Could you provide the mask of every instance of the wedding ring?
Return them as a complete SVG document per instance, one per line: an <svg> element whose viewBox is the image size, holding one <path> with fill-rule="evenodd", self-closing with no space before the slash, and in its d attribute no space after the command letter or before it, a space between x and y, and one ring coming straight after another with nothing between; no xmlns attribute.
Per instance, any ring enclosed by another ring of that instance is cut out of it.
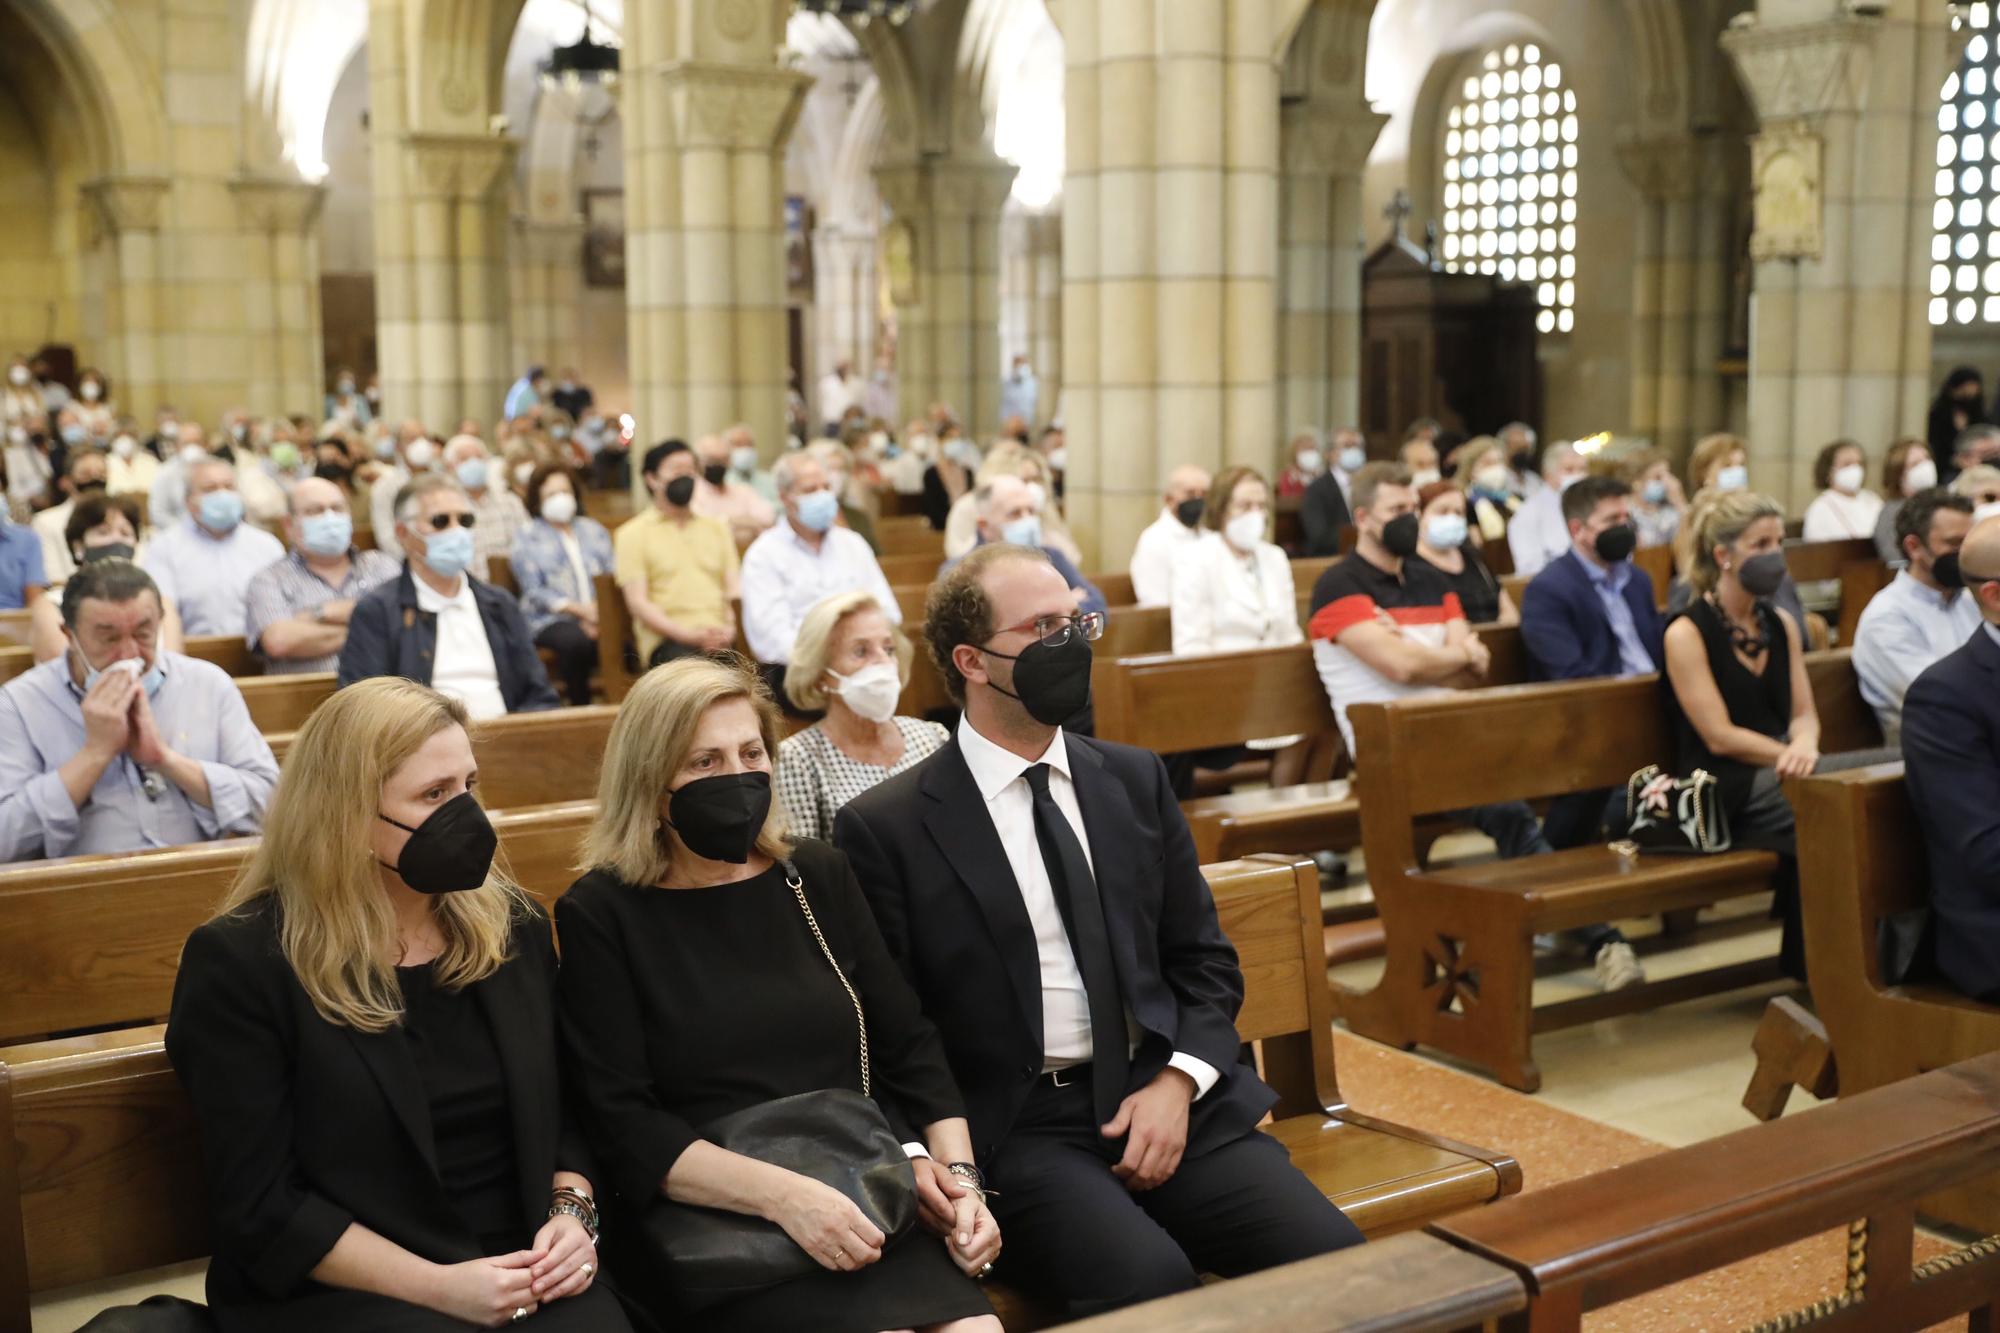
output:
<svg viewBox="0 0 2000 1333"><path fill-rule="evenodd" d="M993 1266L990 1261L982 1266L977 1276L983 1278L990 1274Z"/></svg>
<svg viewBox="0 0 2000 1333"><path fill-rule="evenodd" d="M512 1316L510 1322L518 1322L524 1319L528 1316L528 1310L523 1306L517 1307Z"/></svg>
<svg viewBox="0 0 2000 1333"><path fill-rule="evenodd" d="M588 1262L581 1265L581 1273L587 1277L594 1274L594 1265Z"/></svg>

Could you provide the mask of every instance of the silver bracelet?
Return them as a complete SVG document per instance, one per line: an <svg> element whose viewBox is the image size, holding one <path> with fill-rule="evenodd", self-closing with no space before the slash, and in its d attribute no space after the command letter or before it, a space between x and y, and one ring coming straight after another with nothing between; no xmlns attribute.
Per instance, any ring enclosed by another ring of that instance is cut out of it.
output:
<svg viewBox="0 0 2000 1333"><path fill-rule="evenodd" d="M593 1246L597 1245L599 1229L597 1220L588 1209L570 1199L564 1198L557 1201L551 1205L548 1214L549 1219L566 1215L574 1218L582 1224Z"/></svg>

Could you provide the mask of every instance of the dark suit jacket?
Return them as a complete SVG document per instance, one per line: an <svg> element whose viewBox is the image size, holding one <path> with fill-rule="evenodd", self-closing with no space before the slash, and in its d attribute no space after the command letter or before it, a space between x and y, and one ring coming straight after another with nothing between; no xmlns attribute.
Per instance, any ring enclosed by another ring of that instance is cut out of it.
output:
<svg viewBox="0 0 2000 1333"><path fill-rule="evenodd" d="M352 1221L435 1263L456 1263L480 1257L480 1244L451 1207L440 1180L427 1097L414 1054L400 1028L370 1035L320 1017L277 944L282 910L267 896L234 916L210 921L191 934L181 961L164 1044L192 1102L200 1132L214 1248L206 1287L223 1330L340 1329L341 1296L308 1277ZM586 1151L567 1129L559 1091L553 993L557 965L548 919L538 910L516 924L508 963L471 988L483 1005L500 1054L512 1122L523 1222L532 1231L546 1215L553 1173L561 1169L592 1175Z"/></svg>
<svg viewBox="0 0 2000 1333"><path fill-rule="evenodd" d="M1353 522L1349 505L1333 471L1329 468L1309 484L1301 500L1300 518L1304 544L1303 555L1307 557L1332 557L1340 554L1339 543L1341 531Z"/></svg>
<svg viewBox="0 0 2000 1333"><path fill-rule="evenodd" d="M1908 792L1924 833L1929 863L1931 903L1936 917L1937 962L1952 984L1970 997L2000 998L2000 647L1983 627L1960 648L1933 664L1914 681L1905 698L1901 738Z"/></svg>
<svg viewBox="0 0 2000 1333"><path fill-rule="evenodd" d="M919 765L878 785L843 808L835 819L834 841L849 857L888 944L940 1033L966 1107L976 1153L985 1162L1002 1145L1043 1065L1043 1020L1038 954L1030 918L979 790L955 741ZM1157 754L1067 733L1065 737L1125 1004L1142 1031L1127 1092L1148 1083L1177 1049L1212 1065L1222 1077L1191 1109L1188 1153L1194 1155L1241 1136L1276 1099L1245 1062L1234 1024L1244 994L1235 951L1222 931L1185 822Z"/></svg>
<svg viewBox="0 0 2000 1333"><path fill-rule="evenodd" d="M406 561L400 577L373 588L355 603L338 666L338 686L377 676L399 676L428 685L432 679L437 634L435 614L419 609L413 575ZM467 575L493 654L499 686L509 713L555 709L562 704L550 683L515 599L483 582Z"/></svg>
<svg viewBox="0 0 2000 1333"><path fill-rule="evenodd" d="M1529 584L1523 595L1521 634L1529 656L1530 679L1547 681L1619 676L1623 669L1618 645L1606 611L1581 557L1572 550L1549 563ZM1623 589L1623 599L1631 610L1636 631L1656 670L1664 670L1664 618L1656 606L1653 584L1645 573L1633 566Z"/></svg>

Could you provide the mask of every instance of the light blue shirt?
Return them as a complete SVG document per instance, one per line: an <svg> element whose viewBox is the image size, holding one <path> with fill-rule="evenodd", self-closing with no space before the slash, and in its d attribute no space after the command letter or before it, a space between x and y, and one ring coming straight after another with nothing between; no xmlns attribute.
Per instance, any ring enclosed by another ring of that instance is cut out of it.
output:
<svg viewBox="0 0 2000 1333"><path fill-rule="evenodd" d="M1003 381L1000 402L1000 416L1003 423L1008 417L1018 416L1030 427L1036 424L1039 393L1039 383L1032 371L1026 371L1018 379L1010 375Z"/></svg>
<svg viewBox="0 0 2000 1333"><path fill-rule="evenodd" d="M212 805L199 806L163 774L144 770L125 753L109 764L80 809L72 800L57 771L84 747L82 691L71 679L69 652L35 667L0 689L0 862L9 863L90 853L131 852L258 833L279 768L233 680L214 664L163 651L157 656L165 678L149 704L165 746L202 764Z"/></svg>
<svg viewBox="0 0 2000 1333"><path fill-rule="evenodd" d="M245 628L248 586L256 574L286 556L284 546L276 537L244 520L223 537L213 536L190 517L155 534L140 563L157 584L161 595L177 607L186 635L241 635Z"/></svg>
<svg viewBox="0 0 2000 1333"><path fill-rule="evenodd" d="M541 400L527 377L523 376L511 386L504 401L503 413L504 419L511 420L524 414L532 408L540 404Z"/></svg>
<svg viewBox="0 0 2000 1333"><path fill-rule="evenodd" d="M1623 595L1626 585L1636 571L1629 561L1620 560L1607 569L1581 557L1580 561L1605 611L1620 652L1620 677L1647 674L1659 670L1639 637L1630 606Z"/></svg>
<svg viewBox="0 0 2000 1333"><path fill-rule="evenodd" d="M1871 599L1858 620L1852 659L1863 698L1875 711L1888 744L1897 743L1904 698L1911 684L1933 663L1964 645L1983 621L1975 599L1963 589L1944 594L1925 586L1905 569Z"/></svg>
<svg viewBox="0 0 2000 1333"><path fill-rule="evenodd" d="M46 588L48 581L45 574L41 539L28 527L12 523L4 514L0 512L0 609L18 609L26 606L25 593L27 588Z"/></svg>

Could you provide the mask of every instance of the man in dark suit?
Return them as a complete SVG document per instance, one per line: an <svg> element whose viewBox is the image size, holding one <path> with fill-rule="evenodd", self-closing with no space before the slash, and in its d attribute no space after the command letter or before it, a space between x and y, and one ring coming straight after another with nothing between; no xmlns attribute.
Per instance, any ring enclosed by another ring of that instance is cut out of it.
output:
<svg viewBox="0 0 2000 1333"><path fill-rule="evenodd" d="M1244 1059L1234 1024L1244 987L1160 758L1152 753L1069 734L1057 724L1087 700L1094 621L1040 551L1000 544L979 547L933 586L926 611L928 648L965 711L953 744L846 805L835 821L834 840L851 859L884 934L939 1029L966 1104L976 1155L1007 1239L1008 1274L1063 1300L1076 1315L1193 1288L1200 1270L1235 1275L1357 1243L1361 1235L1255 1126L1276 1097Z"/></svg>
<svg viewBox="0 0 2000 1333"><path fill-rule="evenodd" d="M1521 629L1532 680L1551 681L1657 673L1664 661L1665 620L1656 606L1652 581L1631 563L1637 533L1630 517L1630 486L1610 476L1584 476L1562 492L1559 503L1572 547L1537 573L1522 596ZM1607 827L1623 824L1625 797L1623 790L1603 789L1566 795L1553 801L1544 819L1544 834L1558 850L1600 841ZM1569 940L1595 959L1600 982L1608 990L1621 989L1644 979L1636 956L1617 929L1602 925L1568 932Z"/></svg>
<svg viewBox="0 0 2000 1333"><path fill-rule="evenodd" d="M1923 830L1928 854L1932 908L1936 918L1937 962L1948 981L1963 993L1990 1003L2000 1002L2000 518L1989 518L1973 529L1958 554L1962 584L1975 598L1984 622L1962 647L1930 666L1911 686L1905 698L1901 739L1909 795Z"/></svg>
<svg viewBox="0 0 2000 1333"><path fill-rule="evenodd" d="M1308 485L1300 503L1300 518L1303 541L1303 555L1309 557L1333 557L1341 554L1340 533L1354 525L1349 496L1351 476L1367 461L1363 440L1358 431L1346 427L1336 432L1329 444L1331 453L1326 469Z"/></svg>

